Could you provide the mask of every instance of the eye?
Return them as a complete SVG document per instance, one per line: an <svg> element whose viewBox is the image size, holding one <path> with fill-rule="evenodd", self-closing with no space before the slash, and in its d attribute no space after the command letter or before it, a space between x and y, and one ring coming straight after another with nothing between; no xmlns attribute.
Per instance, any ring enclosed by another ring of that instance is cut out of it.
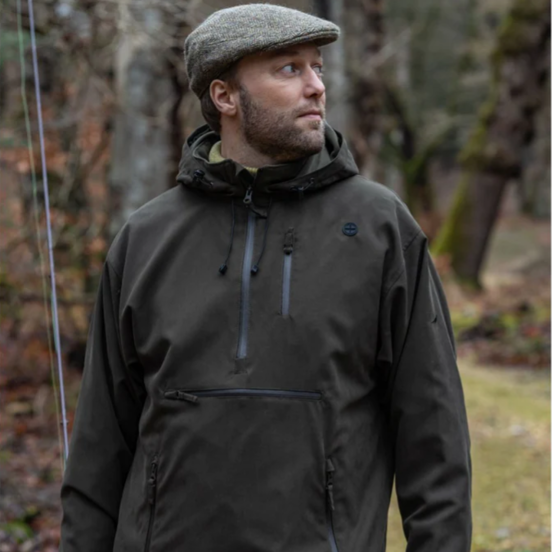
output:
<svg viewBox="0 0 552 552"><path fill-rule="evenodd" d="M285 73L290 74L294 73L296 69L294 64L287 64L281 68L281 71Z"/></svg>
<svg viewBox="0 0 552 552"><path fill-rule="evenodd" d="M317 73L319 77L322 77L324 74L324 70L322 65L315 65L314 67L313 65L313 70Z"/></svg>

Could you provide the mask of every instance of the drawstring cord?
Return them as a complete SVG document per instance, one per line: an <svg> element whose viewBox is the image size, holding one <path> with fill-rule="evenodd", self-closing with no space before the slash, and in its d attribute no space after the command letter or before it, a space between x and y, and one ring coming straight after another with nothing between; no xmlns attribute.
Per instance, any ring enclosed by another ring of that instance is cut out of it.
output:
<svg viewBox="0 0 552 552"><path fill-rule="evenodd" d="M265 226L263 239L263 243L261 251L257 261L251 269L251 274L256 275L260 269L259 266L262 257L265 249L269 218L271 205L272 205L272 197L270 197L269 206L268 204L267 214L265 218Z"/></svg>
<svg viewBox="0 0 552 552"><path fill-rule="evenodd" d="M225 260L219 268L219 271L223 276L226 272L228 267L227 265L231 252L233 243L235 226L235 209L234 202L232 199L231 203L232 217L232 224L231 237L228 252Z"/></svg>
<svg viewBox="0 0 552 552"><path fill-rule="evenodd" d="M265 250L270 211L272 203L272 198L271 196L269 203L266 216L262 216L265 220L265 225L263 237L263 242L261 251L257 261L251 269L251 274L256 275L260 269L259 265ZM226 258L222 265L218 269L220 274L224 275L227 271L228 267L228 261L231 253L235 231L235 210L234 201L231 202L232 216L232 225L230 242Z"/></svg>

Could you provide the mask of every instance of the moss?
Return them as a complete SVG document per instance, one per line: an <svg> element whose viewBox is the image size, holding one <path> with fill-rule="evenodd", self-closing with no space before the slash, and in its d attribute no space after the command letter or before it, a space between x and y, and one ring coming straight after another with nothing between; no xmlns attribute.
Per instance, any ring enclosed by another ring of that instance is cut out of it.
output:
<svg viewBox="0 0 552 552"><path fill-rule="evenodd" d="M487 104L482 110L476 127L466 144L460 153L458 159L461 165L466 168L479 169L488 165L489 161L486 157L485 151L487 142L488 128L488 122L491 117L491 113L495 106Z"/></svg>
<svg viewBox="0 0 552 552"><path fill-rule="evenodd" d="M505 17L498 31L497 45L493 54L492 59L495 66L500 64L505 56L510 55L514 55L524 52L533 45L536 39L534 25L539 23L546 16L549 9L549 2L546 0L516 0L509 14Z"/></svg>
<svg viewBox="0 0 552 552"><path fill-rule="evenodd" d="M462 333L474 327L479 322L481 317L479 312L472 309L452 309L450 312L451 320L455 339L458 340Z"/></svg>
<svg viewBox="0 0 552 552"><path fill-rule="evenodd" d="M442 256L450 258L457 282L463 287L471 290L478 291L482 288L480 280L464 276L462 273L461 266L466 253L465 249L468 241L464 233L466 222L470 220L469 211L471 208L471 203L469 199L469 193L470 179L473 177L471 172L465 171L460 182L457 187L455 196L449 213L446 220L431 247L431 252L435 257Z"/></svg>
<svg viewBox="0 0 552 552"><path fill-rule="evenodd" d="M511 158L511 155L503 150L499 143L490 139L488 131L493 122L498 106L498 85L495 81L490 97L482 107L480 111L477 124L469 139L460 153L458 157L458 161L463 167L469 171L477 172L486 171L502 174L509 175L516 171L518 167L516 161Z"/></svg>
<svg viewBox="0 0 552 552"><path fill-rule="evenodd" d="M26 541L33 538L34 532L32 528L28 524L23 521L15 520L6 523L0 526L1 530L6 533L19 544L21 544Z"/></svg>
<svg viewBox="0 0 552 552"><path fill-rule="evenodd" d="M460 256L463 246L464 238L462 230L462 221L466 219L466 213L470 207L468 199L468 185L469 181L467 175L464 175L457 188L451 209L445 223L438 234L433 243L431 249L432 254L436 256L447 255Z"/></svg>

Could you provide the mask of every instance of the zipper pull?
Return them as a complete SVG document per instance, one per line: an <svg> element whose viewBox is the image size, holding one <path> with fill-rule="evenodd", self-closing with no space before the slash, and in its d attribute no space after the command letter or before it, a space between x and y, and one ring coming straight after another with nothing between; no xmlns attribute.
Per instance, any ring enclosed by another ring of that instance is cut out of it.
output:
<svg viewBox="0 0 552 552"><path fill-rule="evenodd" d="M252 198L253 190L251 186L247 188L245 198L244 196L243 203L247 205L248 205L252 203Z"/></svg>
<svg viewBox="0 0 552 552"><path fill-rule="evenodd" d="M326 488L328 496L329 504L332 511L336 509L335 508L333 493L333 473L335 470L330 458L328 458L326 464L326 474L327 472Z"/></svg>
<svg viewBox="0 0 552 552"><path fill-rule="evenodd" d="M293 250L294 242L294 228L289 228L286 233L285 235L284 242L284 252L287 256L288 255L292 254Z"/></svg>
<svg viewBox="0 0 552 552"><path fill-rule="evenodd" d="M151 466L150 476L148 480L149 488L149 492L148 501L150 505L154 505L153 504L155 500L155 496L157 480L157 469L158 461L157 457L154 457Z"/></svg>
<svg viewBox="0 0 552 552"><path fill-rule="evenodd" d="M178 390L169 390L164 393L165 398L176 400L184 400L193 403L199 403L199 397L190 393Z"/></svg>

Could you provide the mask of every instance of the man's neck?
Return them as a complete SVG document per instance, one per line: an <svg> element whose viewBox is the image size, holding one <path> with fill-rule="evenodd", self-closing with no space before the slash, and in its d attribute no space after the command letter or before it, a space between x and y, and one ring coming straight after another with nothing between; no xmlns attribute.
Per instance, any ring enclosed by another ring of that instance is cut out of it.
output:
<svg viewBox="0 0 552 552"><path fill-rule="evenodd" d="M230 136L221 131L221 154L224 158L231 159L245 167L260 168L264 166L278 164L278 161L270 157L259 152L250 146L239 134L235 133Z"/></svg>
<svg viewBox="0 0 552 552"><path fill-rule="evenodd" d="M209 163L219 163L225 161L226 159L221 152L221 141L217 141L211 148L209 154ZM251 167L243 165L245 169L247 169L251 174L255 175L258 170L258 168Z"/></svg>

